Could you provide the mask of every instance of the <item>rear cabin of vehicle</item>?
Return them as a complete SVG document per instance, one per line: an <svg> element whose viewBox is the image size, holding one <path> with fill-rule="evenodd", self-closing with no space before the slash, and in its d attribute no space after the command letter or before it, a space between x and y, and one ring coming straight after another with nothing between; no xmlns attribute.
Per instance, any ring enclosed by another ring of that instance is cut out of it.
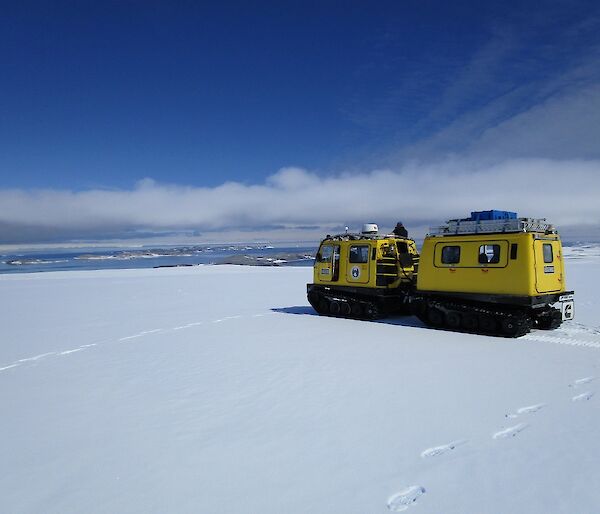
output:
<svg viewBox="0 0 600 514"><path fill-rule="evenodd" d="M505 295L523 299L526 303L535 302L548 294L564 292L565 288L565 278L561 244L557 235L529 233L508 233L506 234L460 235L427 238L423 245L421 261L422 271L418 278L417 287L419 291L430 291L489 295L502 302Z"/></svg>
<svg viewBox="0 0 600 514"><path fill-rule="evenodd" d="M417 280L417 292L413 299L414 309L421 319L430 325L500 333L514 337L526 333L533 326L540 328L555 328L565 319L573 319L572 291L567 292L561 242L555 228L543 220L516 218L516 214L503 211L483 211L499 214L500 218L482 219L473 212L471 218L450 221L447 225L434 228L425 239L421 253L420 270Z"/></svg>

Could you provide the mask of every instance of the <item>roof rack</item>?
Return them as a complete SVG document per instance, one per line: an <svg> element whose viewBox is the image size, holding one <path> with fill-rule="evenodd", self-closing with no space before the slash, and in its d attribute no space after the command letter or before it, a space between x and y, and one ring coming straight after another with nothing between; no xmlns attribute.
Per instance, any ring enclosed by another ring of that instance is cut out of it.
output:
<svg viewBox="0 0 600 514"><path fill-rule="evenodd" d="M557 232L554 226L547 222L545 218L540 219L526 218L520 218L516 219L490 220L479 220L477 221L469 219L461 220L449 220L445 225L430 227L428 235L435 236L441 236L475 234L492 233L523 232L533 232L549 234L553 234Z"/></svg>
<svg viewBox="0 0 600 514"><path fill-rule="evenodd" d="M371 240L394 239L410 239L406 238L400 237L394 234L373 234L351 233L342 233L344 234L328 235L323 240L341 241L362 240L368 239Z"/></svg>

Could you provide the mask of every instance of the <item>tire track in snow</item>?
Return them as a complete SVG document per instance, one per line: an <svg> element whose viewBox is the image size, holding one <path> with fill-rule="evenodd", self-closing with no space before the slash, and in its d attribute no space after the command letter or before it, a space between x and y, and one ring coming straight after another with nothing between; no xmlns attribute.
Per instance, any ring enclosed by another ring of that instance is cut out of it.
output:
<svg viewBox="0 0 600 514"><path fill-rule="evenodd" d="M571 333L581 333L595 335L600 335L600 328L590 326L580 323L573 321L569 321L568 325L564 325L557 329L556 328L556 332L560 332L568 334Z"/></svg>
<svg viewBox="0 0 600 514"><path fill-rule="evenodd" d="M579 323L571 322L566 322L561 327L552 331L535 331L521 337L520 340L527 340L551 343L600 349L600 329Z"/></svg>
<svg viewBox="0 0 600 514"><path fill-rule="evenodd" d="M540 342L546 342L550 343L591 348L600 349L600 340L591 340L577 339L569 337L559 337L547 335L540 335L536 333L531 333L521 337L520 340L524 340Z"/></svg>
<svg viewBox="0 0 600 514"><path fill-rule="evenodd" d="M19 364L15 364L8 365L1 368L0 367L0 371L3 371L11 369L19 366Z"/></svg>
<svg viewBox="0 0 600 514"><path fill-rule="evenodd" d="M219 323L231 320L247 318L255 318L267 316L273 314L273 312L262 313L246 315L235 315L213 320L205 320L193 322L180 326L173 327L166 329L159 328L155 329L147 330L134 334L116 339L112 339L99 342L82 345L75 348L58 351L49 352L30 357L20 359L10 364L0 367L0 372L7 371L21 366L25 364L44 360L50 357L64 356L79 352L94 347L102 346L113 343L119 343L145 337L145 336L161 332L175 331L200 326L209 323Z"/></svg>
<svg viewBox="0 0 600 514"><path fill-rule="evenodd" d="M33 363L44 360L49 357L56 356L62 356L67 355L85 350L92 347L97 346L98 343L93 343L91 344L82 345L76 348L61 351L49 352L37 355L32 357L24 358L20 359L9 365L0 368L0 372L18 367L24 365L28 363Z"/></svg>
<svg viewBox="0 0 600 514"><path fill-rule="evenodd" d="M133 339L145 336L146 335L156 333L161 331L164 330L159 328L157 329L148 330L132 335L123 337L117 340L120 341L124 341Z"/></svg>
<svg viewBox="0 0 600 514"><path fill-rule="evenodd" d="M21 359L17 362L21 363L30 362L34 362L38 360L42 359L48 356L54 355L57 353L55 352L50 352L42 354L33 357Z"/></svg>
<svg viewBox="0 0 600 514"><path fill-rule="evenodd" d="M77 348L73 349L60 352L56 355L66 355L78 352L84 350L83 348Z"/></svg>

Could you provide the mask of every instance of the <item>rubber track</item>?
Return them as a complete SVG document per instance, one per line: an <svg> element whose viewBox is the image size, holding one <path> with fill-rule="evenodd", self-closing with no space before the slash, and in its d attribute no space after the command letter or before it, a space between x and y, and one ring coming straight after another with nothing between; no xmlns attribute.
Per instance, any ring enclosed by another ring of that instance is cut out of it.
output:
<svg viewBox="0 0 600 514"><path fill-rule="evenodd" d="M309 296L308 300L312 307L321 315L343 318L356 319L368 319L366 320L378 319L385 316L383 309L377 302L344 295L339 293L333 294L324 294L320 292L312 292L319 299L314 303ZM350 314L341 313L337 314L330 313L329 306L326 311L322 309L320 304L324 301L329 305L335 301L341 304L346 303L350 308ZM360 314L353 314L357 311L356 306L360 308Z"/></svg>
<svg viewBox="0 0 600 514"><path fill-rule="evenodd" d="M464 303L435 300L418 300L425 308L424 312L414 313L417 317L427 325L434 328L486 335L513 338L520 337L529 333L533 324L531 317L525 312L517 310L504 309ZM315 302L308 298L313 308L321 315L333 317L355 319L378 319L386 316L383 307L372 301L346 296L342 294L324 294L320 292L312 292L319 299ZM437 308L446 315L451 312L457 312L462 318L462 314L475 314L479 320L484 315L490 316L495 322L495 331L483 331L478 326L476 330L469 330L462 326L455 328L448 327L445 323L440 326L432 325L427 318L427 307L433 307ZM323 300L329 305L334 301L350 305L350 314L339 313L335 315L329 311L329 306L325 311L320 305ZM502 331L502 322L511 316L519 326L515 334L508 334ZM354 314L353 306L360 305L360 315Z"/></svg>
<svg viewBox="0 0 600 514"><path fill-rule="evenodd" d="M463 332L514 338L522 336L530 332L533 324L531 317L525 312L517 310L504 309L464 303L435 300L423 300L423 303L426 308L424 312L417 314L418 318L429 326L433 326L427 318L427 310L432 307L439 309L446 315L451 312L455 312L461 316L464 314L475 314L479 320L482 316L486 315L492 317L495 321L496 329L493 331L483 331L479 327L475 330L468 330L461 326L459 329L448 327L445 322L445 316L443 325L435 328L448 329ZM508 334L502 331L502 322L511 316L520 327L514 334Z"/></svg>

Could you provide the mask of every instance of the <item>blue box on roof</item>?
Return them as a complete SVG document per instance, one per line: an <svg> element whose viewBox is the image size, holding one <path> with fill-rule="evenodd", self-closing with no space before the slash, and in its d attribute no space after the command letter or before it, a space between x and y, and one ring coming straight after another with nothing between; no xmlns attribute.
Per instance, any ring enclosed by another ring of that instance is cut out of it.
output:
<svg viewBox="0 0 600 514"><path fill-rule="evenodd" d="M496 210L490 210L488 211L475 211L471 212L471 220L475 221L492 220L502 220L517 219L517 214L516 212Z"/></svg>

